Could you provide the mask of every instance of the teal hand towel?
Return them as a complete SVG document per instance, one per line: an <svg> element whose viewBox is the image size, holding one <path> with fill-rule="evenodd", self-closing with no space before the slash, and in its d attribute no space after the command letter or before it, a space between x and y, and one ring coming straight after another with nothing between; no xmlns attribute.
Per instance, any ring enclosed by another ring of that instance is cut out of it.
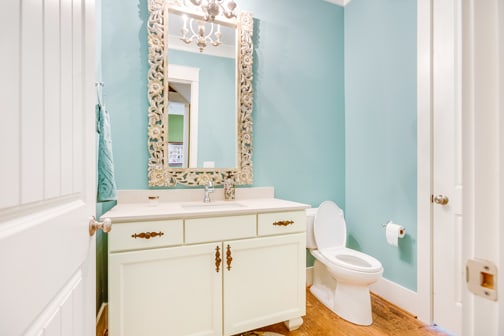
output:
<svg viewBox="0 0 504 336"><path fill-rule="evenodd" d="M97 132L99 133L98 152L98 178L97 201L101 202L106 201L112 201L117 199L117 193L115 179L112 146L110 122L109 114L105 107L97 103L96 108Z"/></svg>

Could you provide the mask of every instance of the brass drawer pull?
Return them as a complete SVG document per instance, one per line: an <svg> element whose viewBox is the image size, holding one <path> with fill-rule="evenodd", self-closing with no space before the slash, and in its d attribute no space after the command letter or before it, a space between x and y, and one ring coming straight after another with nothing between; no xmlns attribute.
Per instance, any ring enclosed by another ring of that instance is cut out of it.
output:
<svg viewBox="0 0 504 336"><path fill-rule="evenodd" d="M231 268L231 264L233 259L231 255L231 249L229 243L227 246L226 254L227 268L229 272Z"/></svg>
<svg viewBox="0 0 504 336"><path fill-rule="evenodd" d="M294 223L294 221L290 220L286 220L282 221L277 221L273 223L273 225L280 226L286 226L290 225Z"/></svg>
<svg viewBox="0 0 504 336"><path fill-rule="evenodd" d="M158 236L160 237L164 235L165 234L161 231L157 232L148 232L136 233L130 236L135 239L137 238L146 239L148 239L153 238Z"/></svg>
<svg viewBox="0 0 504 336"><path fill-rule="evenodd" d="M222 259L220 257L220 249L218 245L216 248L215 256L215 260L216 272L218 273L220 270L220 266Z"/></svg>

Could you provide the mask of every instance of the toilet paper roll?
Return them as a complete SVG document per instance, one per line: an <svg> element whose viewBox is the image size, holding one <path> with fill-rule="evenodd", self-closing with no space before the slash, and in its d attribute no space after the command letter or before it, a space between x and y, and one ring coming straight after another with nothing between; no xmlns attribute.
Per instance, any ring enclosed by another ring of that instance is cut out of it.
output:
<svg viewBox="0 0 504 336"><path fill-rule="evenodd" d="M393 246L398 246L398 240L399 238L403 238L405 235L405 228L400 225L390 222L386 224L386 237L387 243Z"/></svg>

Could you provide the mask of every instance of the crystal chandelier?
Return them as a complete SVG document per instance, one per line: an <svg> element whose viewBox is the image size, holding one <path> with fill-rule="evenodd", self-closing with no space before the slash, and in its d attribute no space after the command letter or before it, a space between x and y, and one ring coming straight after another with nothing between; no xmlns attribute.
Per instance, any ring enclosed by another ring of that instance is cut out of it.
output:
<svg viewBox="0 0 504 336"><path fill-rule="evenodd" d="M222 34L220 30L221 28L220 24L215 24L212 22L208 23L197 19L189 19L185 14L183 17L184 22L183 26L181 30L182 36L180 39L187 44L190 44L193 40L198 47L200 52L203 52L209 43L214 46L218 46L222 43L221 38ZM208 33L206 31L206 26L210 27ZM217 26L217 29L214 27Z"/></svg>
<svg viewBox="0 0 504 336"><path fill-rule="evenodd" d="M236 3L232 0L190 0L191 3L196 6L200 6L204 14L204 20L213 22L217 16L222 15L229 19L236 17L235 11L236 7Z"/></svg>

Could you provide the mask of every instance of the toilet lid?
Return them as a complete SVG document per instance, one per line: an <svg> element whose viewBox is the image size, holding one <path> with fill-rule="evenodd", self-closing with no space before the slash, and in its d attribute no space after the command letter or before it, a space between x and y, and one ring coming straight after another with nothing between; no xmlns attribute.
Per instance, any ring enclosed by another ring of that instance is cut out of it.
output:
<svg viewBox="0 0 504 336"><path fill-rule="evenodd" d="M314 220L314 236L318 249L325 249L333 247L344 247L346 244L346 224L344 218L343 212L333 201L324 201L319 207Z"/></svg>

